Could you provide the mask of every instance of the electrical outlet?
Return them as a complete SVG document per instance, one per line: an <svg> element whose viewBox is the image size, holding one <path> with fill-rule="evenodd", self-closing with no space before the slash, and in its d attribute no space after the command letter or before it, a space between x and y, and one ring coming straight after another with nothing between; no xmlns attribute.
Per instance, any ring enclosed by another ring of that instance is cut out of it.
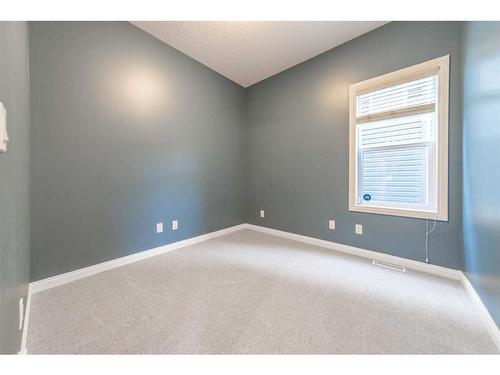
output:
<svg viewBox="0 0 500 375"><path fill-rule="evenodd" d="M335 228L335 220L329 220L329 229L334 230Z"/></svg>
<svg viewBox="0 0 500 375"><path fill-rule="evenodd" d="M264 210L260 210L260 217L263 218L265 217L265 211Z"/></svg>
<svg viewBox="0 0 500 375"><path fill-rule="evenodd" d="M172 223L172 230L177 230L178 228L178 220L173 220Z"/></svg>
<svg viewBox="0 0 500 375"><path fill-rule="evenodd" d="M161 222L159 223L157 223L156 226L156 233L162 233L163 231L163 223Z"/></svg>
<svg viewBox="0 0 500 375"><path fill-rule="evenodd" d="M362 224L355 224L355 234L360 235L364 234L363 233L363 228Z"/></svg>

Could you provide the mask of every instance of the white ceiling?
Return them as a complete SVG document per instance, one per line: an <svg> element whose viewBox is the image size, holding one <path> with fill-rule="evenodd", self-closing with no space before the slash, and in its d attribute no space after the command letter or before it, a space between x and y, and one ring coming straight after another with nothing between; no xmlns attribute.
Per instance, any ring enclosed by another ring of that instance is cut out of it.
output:
<svg viewBox="0 0 500 375"><path fill-rule="evenodd" d="M244 87L249 86L289 68L356 37L383 25L388 22L327 21L167 21L140 21L133 24L173 47Z"/></svg>

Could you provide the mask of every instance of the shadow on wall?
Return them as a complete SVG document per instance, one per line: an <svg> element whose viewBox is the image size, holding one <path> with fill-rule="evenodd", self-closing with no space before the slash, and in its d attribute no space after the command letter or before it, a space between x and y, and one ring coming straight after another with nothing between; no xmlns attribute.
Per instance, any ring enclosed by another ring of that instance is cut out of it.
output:
<svg viewBox="0 0 500 375"><path fill-rule="evenodd" d="M0 99L7 111L7 124L10 140L6 153L0 153L0 353L16 353L20 350L21 332L18 328L19 320L19 299L23 297L26 304L29 278L30 238L30 205L29 201L30 179L30 135L28 53L28 26L26 22L10 22L0 22Z"/></svg>
<svg viewBox="0 0 500 375"><path fill-rule="evenodd" d="M30 26L30 67L33 127L32 142L32 281L40 279L241 223L243 214L241 137L243 133L244 89L127 22L32 22ZM164 233L157 234L155 228L158 222L164 222ZM170 221L179 219L179 229L172 232Z"/></svg>
<svg viewBox="0 0 500 375"><path fill-rule="evenodd" d="M500 189L500 42L498 36L500 32L500 22L467 22L464 27L464 129L463 138L464 160L464 241L466 270L471 281L499 326L500 324L500 201L497 196Z"/></svg>

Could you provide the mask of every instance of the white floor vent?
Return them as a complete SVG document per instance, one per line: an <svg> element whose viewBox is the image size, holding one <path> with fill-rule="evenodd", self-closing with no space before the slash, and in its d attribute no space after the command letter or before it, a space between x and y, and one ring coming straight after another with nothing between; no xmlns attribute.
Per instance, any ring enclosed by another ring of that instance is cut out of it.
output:
<svg viewBox="0 0 500 375"><path fill-rule="evenodd" d="M406 272L406 271L405 267L400 266L382 262L376 260L372 260L372 264L378 266L401 272Z"/></svg>

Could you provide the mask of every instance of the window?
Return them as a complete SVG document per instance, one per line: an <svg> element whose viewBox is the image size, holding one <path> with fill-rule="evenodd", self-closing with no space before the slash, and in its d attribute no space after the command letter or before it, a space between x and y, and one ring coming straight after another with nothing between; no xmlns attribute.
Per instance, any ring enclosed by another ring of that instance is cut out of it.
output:
<svg viewBox="0 0 500 375"><path fill-rule="evenodd" d="M349 210L363 212L430 219L447 220L448 138L448 81L449 55L356 84L350 86L350 107Z"/></svg>

